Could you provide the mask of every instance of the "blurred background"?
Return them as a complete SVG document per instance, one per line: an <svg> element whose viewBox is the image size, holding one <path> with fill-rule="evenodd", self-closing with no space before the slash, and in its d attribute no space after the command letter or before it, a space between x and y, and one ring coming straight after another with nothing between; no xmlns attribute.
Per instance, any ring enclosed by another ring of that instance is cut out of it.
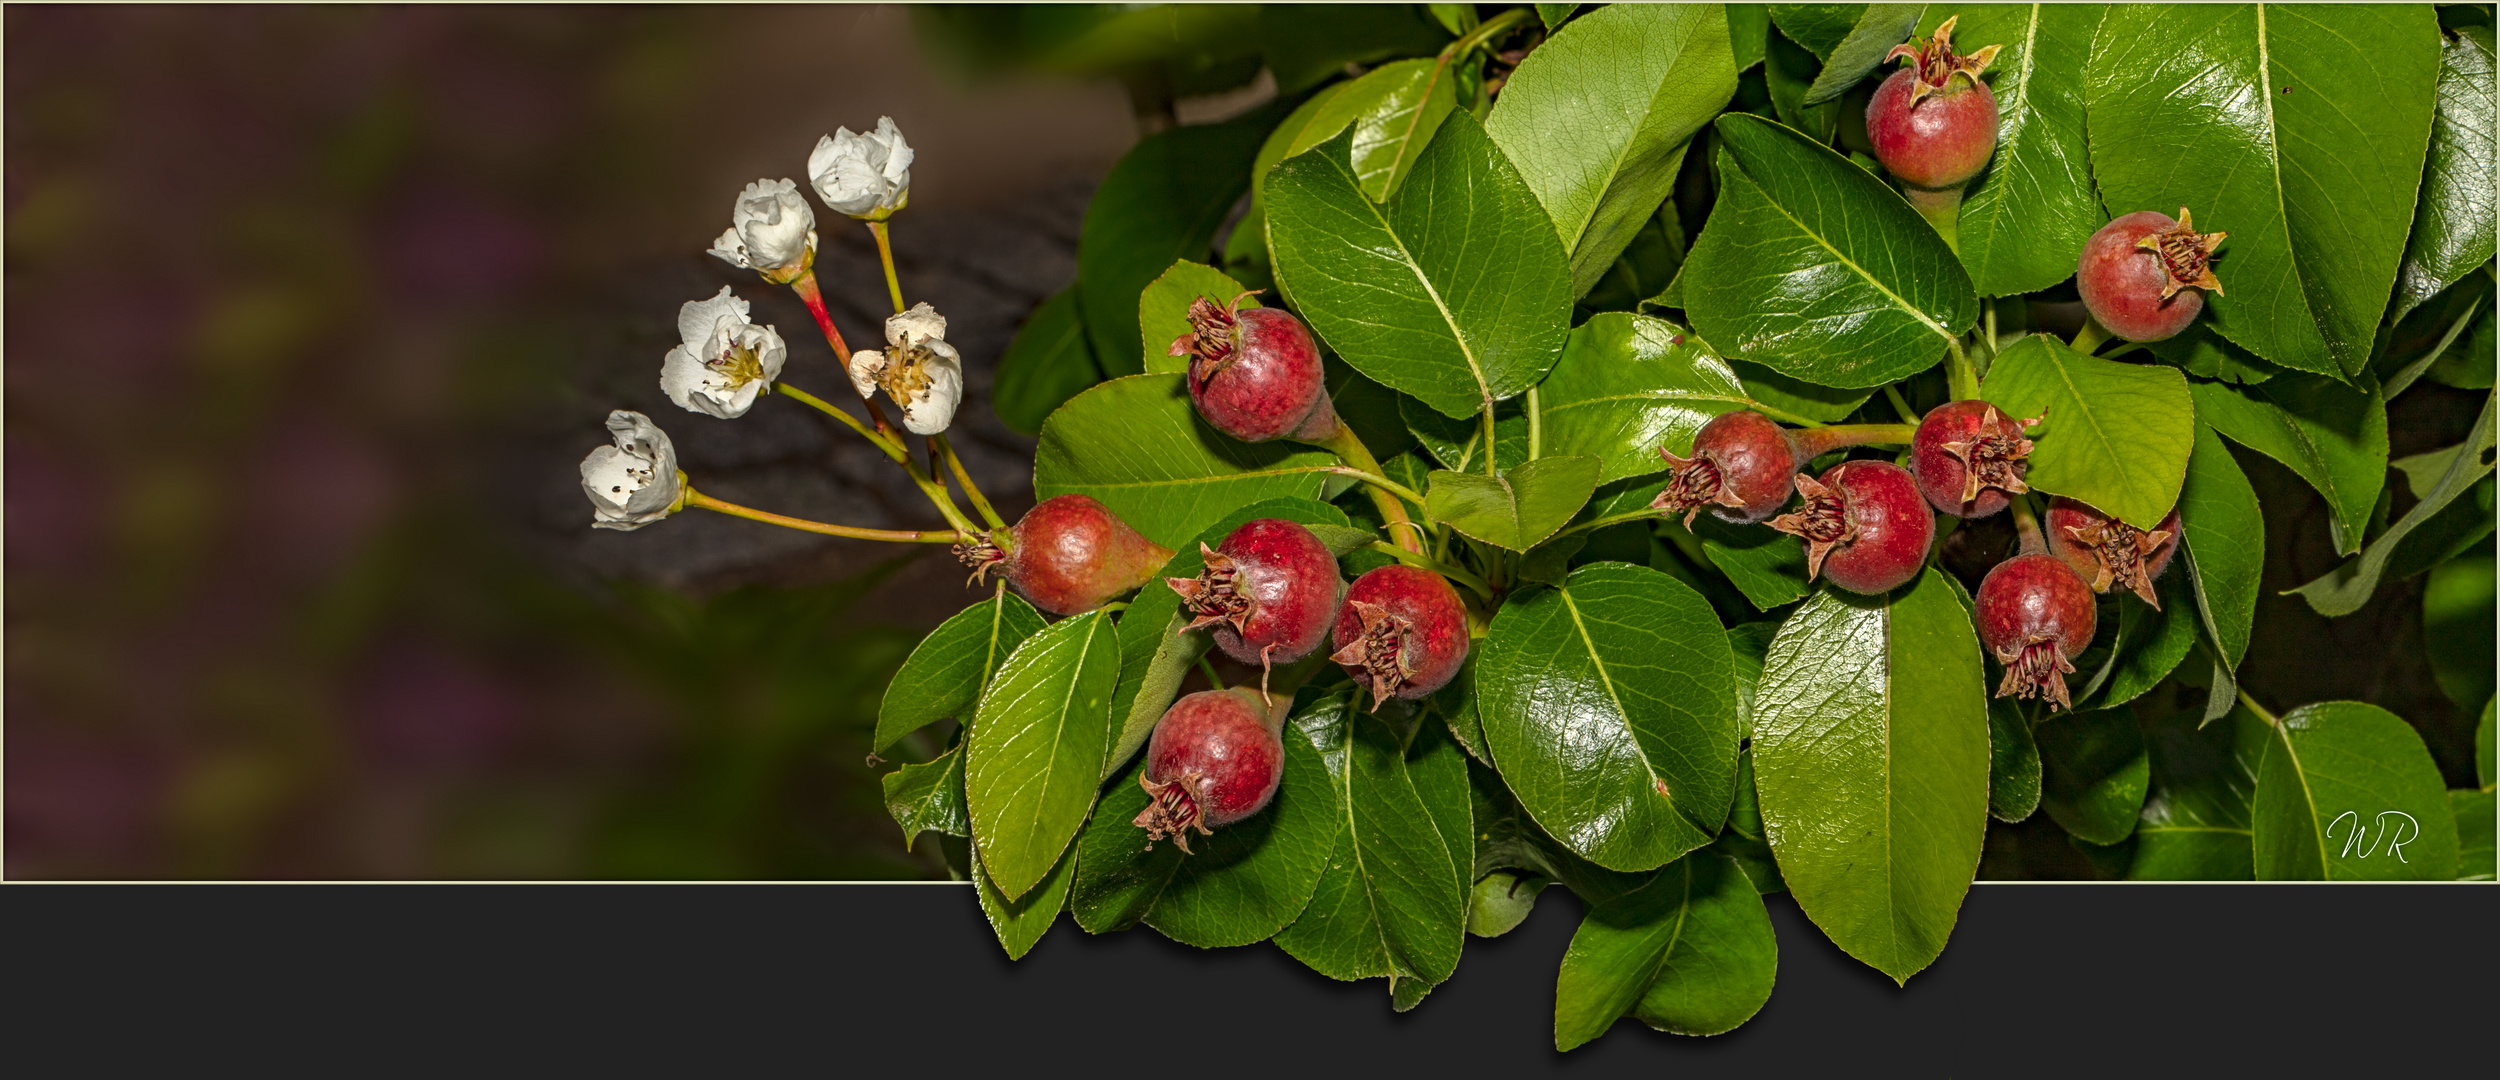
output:
<svg viewBox="0 0 2500 1080"><path fill-rule="evenodd" d="M817 136L893 116L917 151L911 206L893 227L903 289L943 311L968 368L955 442L1010 520L1030 505L1029 440L998 423L987 396L998 358L1035 306L1074 279L1078 230L1093 188L1146 126L1219 120L1273 97L1273 81L1246 68L1206 82L1241 87L1202 98L1106 79L953 76L970 53L923 48L933 17L888 7L9 7L5 13L5 874L19 878L945 878L932 844L910 852L884 809L866 745L884 683L918 637L972 597L943 548L864 545L691 512L633 534L593 530L575 470L613 407L654 416L703 490L738 503L865 526L928 527L935 515L856 439L791 402L768 398L735 423L677 409L656 385L679 305L731 286L791 343L790 383L837 393L843 377L790 293L704 255L745 182L803 174ZM2276 592L2335 564L2320 500L2284 467L2243 452L2274 538L2246 685L2276 709L2333 697L2375 701L2419 726L2452 784L2471 774L2469 710L2489 696L2491 560L2431 606L2456 622L2425 641L2425 575L2385 586L2364 611L2330 624ZM876 339L885 293L866 230L821 208L818 272L836 320L853 343ZM2096 877L2094 861L2042 816L1993 830L1982 877ZM2390 409L2392 457L2462 439L2481 393L2423 384ZM2444 651L2477 680L2444 690L2428 658ZM941 13L975 28L1001 8Z"/></svg>

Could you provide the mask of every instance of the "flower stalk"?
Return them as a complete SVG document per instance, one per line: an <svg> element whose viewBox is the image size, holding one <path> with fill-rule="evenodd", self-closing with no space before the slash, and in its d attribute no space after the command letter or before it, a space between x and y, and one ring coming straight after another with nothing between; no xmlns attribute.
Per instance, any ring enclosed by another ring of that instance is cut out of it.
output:
<svg viewBox="0 0 2500 1080"><path fill-rule="evenodd" d="M689 486L684 489L684 506L704 508L732 516L798 530L845 538L912 543L962 543L967 538L965 533L953 530L879 530L832 524L776 514L726 502L704 494Z"/></svg>

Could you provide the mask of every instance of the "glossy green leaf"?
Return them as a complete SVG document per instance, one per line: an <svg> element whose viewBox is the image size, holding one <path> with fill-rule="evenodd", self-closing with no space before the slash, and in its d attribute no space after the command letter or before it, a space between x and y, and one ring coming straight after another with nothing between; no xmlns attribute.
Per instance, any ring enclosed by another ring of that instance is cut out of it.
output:
<svg viewBox="0 0 2500 1080"><path fill-rule="evenodd" d="M1247 445L1215 431L1199 417L1187 396L1181 375L1143 375L1112 380L1080 394L1046 422L1035 456L1035 496L1045 499L1072 492L1094 496L1145 537L1174 550L1230 510L1245 504L1278 497L1315 498L1326 475L1314 471L1337 462L1331 453L1283 441Z"/></svg>
<svg viewBox="0 0 2500 1080"><path fill-rule="evenodd" d="M1452 34L1461 34L1474 28L1479 22L1473 4L1447 3L1435 3L1425 5L1434 17Z"/></svg>
<svg viewBox="0 0 2500 1080"><path fill-rule="evenodd" d="M1600 463L1594 456L1548 456L1510 468L1497 477L1446 471L1432 473L1424 504L1433 517L1469 537L1513 551L1527 551L1560 529L1586 502L1597 486Z"/></svg>
<svg viewBox="0 0 2500 1080"><path fill-rule="evenodd" d="M2339 617L2360 609L2373 595L2388 561L2408 536L2493 472L2495 433L2495 405L2500 405L2500 399L2488 395L2474 429L2437 482L2422 492L2420 502L2368 544L2360 556L2291 591L2300 594L2321 616Z"/></svg>
<svg viewBox="0 0 2500 1080"><path fill-rule="evenodd" d="M2085 137L2083 72L2105 4L1930 4L1920 22L1920 33L1928 34L1947 17L1958 17L1953 37L1964 54L1994 43L2002 48L1984 77L1998 102L1998 146L1994 159L1966 193L1957 224L1959 254L1980 296L2009 296L2042 290L2074 275L2083 243L2107 220L2093 190Z"/></svg>
<svg viewBox="0 0 2500 1080"><path fill-rule="evenodd" d="M1723 351L1809 382L1838 387L1872 387L1895 381L1939 363L1950 341L1973 323L1979 308L1969 278L1950 249L1891 188L1832 150L1768 120L1731 112L1715 123L1727 149L1719 168L1720 198L1686 265L1685 308L1697 332Z"/></svg>
<svg viewBox="0 0 2500 1080"><path fill-rule="evenodd" d="M1761 365L1731 358L1727 362L1752 397L1763 405L1806 420L1828 423L1841 420L1851 415L1874 395L1871 389L1844 390L1807 382L1779 373Z"/></svg>
<svg viewBox="0 0 2500 1080"><path fill-rule="evenodd" d="M1066 908L1073 876L1074 852L1072 847L1047 868L1047 877L1035 888L1017 898L1010 898L1000 889L978 857L973 860L972 871L977 899L998 940L1012 961L1020 959L1043 937Z"/></svg>
<svg viewBox="0 0 2500 1080"><path fill-rule="evenodd" d="M1769 643L1778 628L1777 621L1761 620L1736 624L1727 629L1728 640L1734 657L1740 739L1749 741L1752 736L1752 720L1753 698L1759 682ZM1759 815L1754 796L1749 755L1740 754L1739 807L1754 806L1750 811L1755 822L1746 835L1759 837Z"/></svg>
<svg viewBox="0 0 2500 1080"><path fill-rule="evenodd" d="M1349 709L1349 693L1343 691L1305 703L1289 722L1286 737L1307 739L1319 750L1336 792L1340 817L1337 842L1309 905L1295 922L1275 936L1276 945L1315 970L1339 981L1383 976L1430 985L1445 980L1456 967L1464 938L1466 868L1455 858L1443 827L1455 824L1463 845L1467 821L1465 761L1455 745L1425 727L1418 732L1413 754L1401 748L1394 732L1370 713ZM1434 817L1434 806L1446 806L1451 766L1456 766L1458 815L1456 822Z"/></svg>
<svg viewBox="0 0 2500 1080"><path fill-rule="evenodd" d="M1671 192L1689 139L1727 103L1737 84L1725 16L1711 6L1614 4L1584 15L1537 47L1508 78L1484 129L1514 165L1545 211L1569 256L1574 296L1587 293Z"/></svg>
<svg viewBox="0 0 2500 1080"><path fill-rule="evenodd" d="M1540 21L1549 31L1557 28L1573 14L1581 4L1537 4L1533 5Z"/></svg>
<svg viewBox="0 0 2500 1080"><path fill-rule="evenodd" d="M1468 932L1470 936L1488 938L1500 936L1514 929L1532 913L1536 898L1552 880L1541 875L1504 870L1496 870L1484 876L1471 888L1468 907Z"/></svg>
<svg viewBox="0 0 2500 1080"><path fill-rule="evenodd" d="M1806 914L1843 950L1901 982L1930 964L1943 948L1980 856L1988 812L1990 761L1982 664L1971 620L1937 570L1929 569L1914 584L1885 597L1860 597L1825 588L1792 613L1771 645L1755 700L1754 765L1763 820L1784 879Z"/></svg>
<svg viewBox="0 0 2500 1080"><path fill-rule="evenodd" d="M937 721L969 716L991 674L1020 643L1043 627L1043 618L1030 604L1000 587L992 598L958 612L923 639L890 681L879 706L877 727L870 749L881 754L903 736Z"/></svg>
<svg viewBox="0 0 2500 1080"><path fill-rule="evenodd" d="M1484 473L1481 418L1455 419L1442 415L1412 398L1401 398L1400 414L1414 440L1443 467L1456 472ZM1530 426L1526 413L1527 401L1524 397L1498 403L1494 409L1496 467L1506 469L1528 460Z"/></svg>
<svg viewBox="0 0 2500 1080"><path fill-rule="evenodd" d="M913 847L922 831L934 831L953 836L969 836L970 825L964 806L962 759L959 749L950 749L929 763L907 763L882 778L881 784L887 809L903 832L907 851Z"/></svg>
<svg viewBox="0 0 2500 1080"><path fill-rule="evenodd" d="M2360 391L2322 377L2287 374L2255 387L2238 387L2192 379L2190 386L2197 417L2234 442L2272 458L2290 468L2324 496L2334 515L2329 518L2330 534L2339 553L2349 554L2358 549L2385 478L2387 458L2387 422L2384 401L2375 386Z"/></svg>
<svg viewBox="0 0 2500 1080"><path fill-rule="evenodd" d="M1361 191L1376 203L1389 197L1414 167L1420 154L1454 107L1454 74L1430 57L1389 63L1349 82L1332 88L1280 127L1254 161L1256 205L1265 210L1265 175L1276 163L1315 147L1351 127L1353 131L1348 159Z"/></svg>
<svg viewBox="0 0 2500 1080"><path fill-rule="evenodd" d="M2264 382L2287 369L2271 364L2222 338L2202 322L2193 322L2178 335L2146 346L2155 357L2192 375L2231 383L2252 385Z"/></svg>
<svg viewBox="0 0 2500 1080"><path fill-rule="evenodd" d="M1641 225L1630 242L1579 302L1579 312L1632 311L1660 291L1680 269L1688 246L1673 198L1669 198Z"/></svg>
<svg viewBox="0 0 2500 1080"><path fill-rule="evenodd" d="M1819 59L1827 57L1844 41L1866 12L1869 5L1768 5L1767 11L1770 21L1787 37L1810 50Z"/></svg>
<svg viewBox="0 0 2500 1080"><path fill-rule="evenodd" d="M1470 115L1453 115L1428 145L1399 195L1379 205L1362 194L1347 162L1353 135L1345 132L1276 166L1267 176L1268 226L1278 282L1318 335L1346 362L1384 385L1416 397L1448 416L1465 417L1537 383L1558 359L1568 331L1571 295L1569 269L1559 242L1544 232L1513 227L1544 213L1516 170Z"/></svg>
<svg viewBox="0 0 2500 1080"><path fill-rule="evenodd" d="M1813 588L1808 581L1804 547L1797 537L1760 525L1728 524L1706 511L1694 520L1691 532L1702 540L1704 556L1734 585L1757 610L1768 611L1804 597ZM1683 528L1680 522L1664 526L1669 529Z"/></svg>
<svg viewBox="0 0 2500 1080"><path fill-rule="evenodd" d="M1052 49L1041 61L1044 66L1066 72L1088 74L1110 73L1131 64L1197 54L1235 55L1257 49L1258 4L1143 4L1118 7L1076 36Z"/></svg>
<svg viewBox="0 0 2500 1080"><path fill-rule="evenodd" d="M2401 319L2405 313L2456 282L2493 257L2495 221L2500 221L2500 162L2495 161L2494 123L2500 123L2500 83L2495 80L2494 27L2486 23L2443 36L2436 107L2419 198L2397 282L2392 318Z"/></svg>
<svg viewBox="0 0 2500 1080"><path fill-rule="evenodd" d="M2201 727L2193 713L2173 714L2149 730L2150 787L2135 829L2136 848L2126 877L2135 880L2249 880L2254 877L2250 800L2255 787L2257 769L2271 734L2267 725L2244 707L2232 710L2228 723Z"/></svg>
<svg viewBox="0 0 2500 1080"><path fill-rule="evenodd" d="M1102 380L1103 374L1094 357L1082 320L1075 284L1044 300L1022 327L999 360L992 393L994 410L1009 428L1028 434L1037 434L1049 414L1078 393Z"/></svg>
<svg viewBox="0 0 2500 1080"><path fill-rule="evenodd" d="M2115 845L2131 835L2145 799L2149 780L2149 758L2134 715L2125 709L2052 715L2033 729L2042 764L2041 805L2060 826L2076 837L2100 845Z"/></svg>
<svg viewBox="0 0 2500 1080"><path fill-rule="evenodd" d="M1270 805L1260 813L1192 839L1188 855L1168 841L1150 845L1134 821L1150 801L1138 782L1143 760L1128 769L1106 790L1076 847L1078 864L1071 906L1080 925L1093 934L1123 929L1139 920L1181 943L1204 948L1239 946L1265 940L1292 922L1308 903L1335 843L1339 818L1327 770L1307 738L1284 739L1284 775Z"/></svg>
<svg viewBox="0 0 2500 1080"><path fill-rule="evenodd" d="M2430 131L2440 60L2435 16L2422 5L2199 5L2113 5L2100 26L2086 70L2084 94L2094 177L2111 214L2189 209L2199 230L2229 233L2216 271L2227 292L2206 297L2204 317L2222 336L2277 364L2320 373L2350 375L2364 365L2411 227ZM2182 107L2182 88L2191 88L2199 107Z"/></svg>
<svg viewBox="0 0 2500 1080"><path fill-rule="evenodd" d="M1114 377L1144 372L1137 315L1137 295L1177 259L1205 259L1211 255L1214 236L1246 187L1252 158L1282 110L1272 105L1219 124L1181 126L1142 138L1113 168L1095 194L1082 225L1078 251L1081 315L1096 361Z"/></svg>
<svg viewBox="0 0 2500 1080"><path fill-rule="evenodd" d="M2087 708L2114 709L2149 692L2185 660L2198 634L2200 614L2195 604L2194 590L2185 571L2168 571L2153 583L2162 606L2156 609L2130 594L2120 595L2113 589L2120 615L2120 629L2108 675L2092 693Z"/></svg>
<svg viewBox="0 0 2500 1080"><path fill-rule="evenodd" d="M1821 70L1821 61L1814 54L1785 35L1774 33L1767 40L1763 76L1775 118L1819 143L1829 144L1839 129L1841 105L1835 101L1809 106L1805 100Z"/></svg>
<svg viewBox="0 0 2500 1080"><path fill-rule="evenodd" d="M2144 530L2154 529L2176 504L2195 437L2196 413L2183 375L2167 366L2130 364L2083 355L2047 335L2030 335L2002 351L1991 364L1981 396L2016 419L2045 418L2033 432L2034 445L2024 479L2034 489L2079 499Z"/></svg>
<svg viewBox="0 0 2500 1080"><path fill-rule="evenodd" d="M2441 880L2455 877L2458 843L2440 775L2419 735L2401 719L2375 706L2353 702L2331 702L2306 706L2284 715L2271 733L2258 768L2252 803L2255 876L2267 880Z"/></svg>
<svg viewBox="0 0 2500 1080"><path fill-rule="evenodd" d="M1292 94L1337 75L1348 63L1368 65L1391 58L1431 53L1448 41L1451 35L1418 5L1357 4L1261 4L1260 25L1266 60L1281 93Z"/></svg>
<svg viewBox="0 0 2500 1080"><path fill-rule="evenodd" d="M1440 716L1453 738L1469 756L1487 765L1492 764L1482 729L1479 704L1475 695L1476 671L1483 655L1481 649L1473 649L1455 679L1431 696L1433 711Z"/></svg>
<svg viewBox="0 0 2500 1080"><path fill-rule="evenodd" d="M2234 669L2245 655L2252 629L2265 548L2263 519L2255 491L2212 426L2199 423L2179 501L2183 539L2178 558L2185 566L2207 634L2221 647L2228 664Z"/></svg>
<svg viewBox="0 0 2500 1080"><path fill-rule="evenodd" d="M1138 313L1145 369L1148 374L1177 374L1186 372L1189 357L1169 355L1175 339L1193 332L1186 313L1193 302L1203 296L1218 304L1228 304L1240 296L1240 309L1262 307L1238 281L1216 269L1183 259L1175 262L1140 293Z"/></svg>
<svg viewBox="0 0 2500 1080"><path fill-rule="evenodd" d="M2500 769L2495 766L2495 745L2500 739L2495 737L2495 706L2500 704L2500 700L2487 699L2476 728L2475 743L2476 774L2479 785L2490 790L2500 778Z"/></svg>
<svg viewBox="0 0 2500 1080"><path fill-rule="evenodd" d="M979 855L1000 892L1010 900L1021 898L1048 875L1084 821L1093 801L1108 743L1109 708L1118 676L1119 652L1109 618L1098 612L1063 620L1030 637L1008 659L985 690L965 745L966 802Z"/></svg>
<svg viewBox="0 0 2500 1080"><path fill-rule="evenodd" d="M2487 545L2432 570L2423 583L2421 605L2423 638L2434 679L2449 698L2463 710L2476 700L2490 700L2495 688L2494 654L2500 653L2500 641L2495 641L2497 592L2500 588L2491 548Z"/></svg>
<svg viewBox="0 0 2500 1080"><path fill-rule="evenodd" d="M1700 852L1662 868L1648 884L1614 901L1590 905L1563 959L1556 981L1555 1048L1565 1052L1603 1035L1620 1016L1631 1015L1654 1028L1683 1035L1712 1035L1735 1029L1758 1012L1772 991L1777 965L1777 944L1767 912L1749 881L1730 858Z"/></svg>
<svg viewBox="0 0 2500 1080"><path fill-rule="evenodd" d="M1575 570L1563 586L1515 597L1501 609L1483 643L1477 689L1487 746L1502 776L1538 826L1573 852L1601 866L1624 871L1650 870L1710 841L1724 820L1733 792L1738 736L1732 656L1714 611L1700 595L1656 570L1602 562Z"/></svg>
<svg viewBox="0 0 2500 1080"><path fill-rule="evenodd" d="M2022 705L2012 698L1991 698L1988 704L1990 742L1989 808L1991 817L2013 824L2026 820L2037 810L2042 797L2043 767L2040 751L2034 737L2033 726Z"/></svg>
<svg viewBox="0 0 2500 1080"><path fill-rule="evenodd" d="M1542 453L1560 455L1586 454L1601 459L1600 483L1663 471L1668 467L1658 451L1663 448L1689 454L1692 437L1712 418L1727 411L1760 407L1722 359L1682 327L1662 319L1612 311L1596 316L1572 331L1564 355L1537 392Z"/></svg>
<svg viewBox="0 0 2500 1080"><path fill-rule="evenodd" d="M1824 60L1823 68L1802 101L1808 107L1837 99L1882 64L1886 53L1909 39L1926 6L1922 4L1870 4L1861 13L1844 36L1828 50L1817 50Z"/></svg>
<svg viewBox="0 0 2500 1080"><path fill-rule="evenodd" d="M2459 839L2459 857L2457 875L2458 880L2490 881L2495 879L2495 828L2500 819L2495 807L2495 793L2488 790L2452 789L2446 794Z"/></svg>
<svg viewBox="0 0 2500 1080"><path fill-rule="evenodd" d="M1729 28L1734 67L1739 73L1762 61L1770 27L1767 5L1735 3L1722 5Z"/></svg>

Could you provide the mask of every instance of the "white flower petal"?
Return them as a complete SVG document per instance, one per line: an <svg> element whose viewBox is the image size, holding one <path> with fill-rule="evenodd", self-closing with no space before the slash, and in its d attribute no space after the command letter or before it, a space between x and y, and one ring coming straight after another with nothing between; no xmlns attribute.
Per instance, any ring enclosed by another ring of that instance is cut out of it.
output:
<svg viewBox="0 0 2500 1080"><path fill-rule="evenodd" d="M901 403L904 427L917 435L936 435L948 429L961 399L962 383L960 359L955 350L942 342L930 342L927 347L930 355L921 363L921 371L929 382L909 400Z"/></svg>
<svg viewBox="0 0 2500 1080"><path fill-rule="evenodd" d="M681 494L676 457L671 439L643 414L617 409L606 421L616 445L594 449L581 464L582 486L594 505L594 527L630 531L668 516Z"/></svg>
<svg viewBox="0 0 2500 1080"><path fill-rule="evenodd" d="M856 350L851 355L848 373L857 392L864 398L873 394L877 388L877 380L884 370L886 361L882 352L878 350Z"/></svg>
<svg viewBox="0 0 2500 1080"><path fill-rule="evenodd" d="M743 269L755 269L745 250L737 229L733 226L722 234L715 242L709 253Z"/></svg>
<svg viewBox="0 0 2500 1080"><path fill-rule="evenodd" d="M805 262L814 245L814 214L791 179L777 180L762 179L747 185L733 206L733 228L744 247L746 257L755 269L772 274L794 274Z"/></svg>
<svg viewBox="0 0 2500 1080"><path fill-rule="evenodd" d="M948 320L936 312L927 302L920 302L909 310L887 317L885 331L888 342L897 348L944 340Z"/></svg>
<svg viewBox="0 0 2500 1080"><path fill-rule="evenodd" d="M677 318L677 328L684 346L699 350L714 334L717 324L725 317L746 324L750 304L734 295L728 286L723 286L719 293L707 299L687 302L682 305Z"/></svg>
<svg viewBox="0 0 2500 1080"><path fill-rule="evenodd" d="M673 348L665 357L660 381L663 391L671 401L691 411L716 416L722 415L710 406L711 402L706 392L712 381L713 371L692 348L682 345Z"/></svg>
<svg viewBox="0 0 2500 1080"><path fill-rule="evenodd" d="M881 217L901 207L907 198L912 151L890 118L882 117L876 130L864 136L839 127L834 135L822 137L808 160L811 183L828 207L852 217Z"/></svg>

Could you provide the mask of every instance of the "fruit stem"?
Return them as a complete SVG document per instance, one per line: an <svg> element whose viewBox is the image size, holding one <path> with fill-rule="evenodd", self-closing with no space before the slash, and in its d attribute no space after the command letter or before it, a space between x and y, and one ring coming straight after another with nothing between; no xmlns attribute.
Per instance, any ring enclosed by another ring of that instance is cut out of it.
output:
<svg viewBox="0 0 2500 1080"><path fill-rule="evenodd" d="M2141 343L2129 342L2118 347L2107 353L2098 355L2103 359L2111 359L2146 347Z"/></svg>
<svg viewBox="0 0 2500 1080"><path fill-rule="evenodd" d="M1958 335L1947 338L1950 351L1948 373L1951 394L1954 400L1971 400L1979 398L1979 381L1976 372Z"/></svg>
<svg viewBox="0 0 2500 1080"><path fill-rule="evenodd" d="M872 220L866 223L876 242L890 298L896 312L901 314L906 308L895 268L890 242L888 221Z"/></svg>
<svg viewBox="0 0 2500 1080"><path fill-rule="evenodd" d="M1530 7L1519 7L1510 9L1481 23L1466 35L1455 40L1440 52L1440 61L1444 65L1462 56L1469 50L1486 44L1512 29L1534 13Z"/></svg>
<svg viewBox="0 0 2500 1080"><path fill-rule="evenodd" d="M1466 586L1488 601L1492 596L1492 588L1485 580L1467 571L1382 542L1374 541L1365 547L1386 554L1405 564L1437 574Z"/></svg>
<svg viewBox="0 0 2500 1080"><path fill-rule="evenodd" d="M1854 446L1872 444L1908 445L1915 435L1916 425L1912 423L1872 424L1838 425L1792 432L1791 436L1800 447L1800 460L1811 460L1833 450Z"/></svg>
<svg viewBox="0 0 2500 1080"><path fill-rule="evenodd" d="M1919 415L1908 403L1896 386L1889 384L1883 387L1883 392L1890 403L1904 422L1915 424L1919 419Z"/></svg>
<svg viewBox="0 0 2500 1080"><path fill-rule="evenodd" d="M974 484L959 456L953 449L950 441L943 432L930 438L956 482L964 491L977 512L994 529L1006 528L1007 524L994 508L985 495Z"/></svg>
<svg viewBox="0 0 2500 1080"><path fill-rule="evenodd" d="M782 381L777 387L779 392L820 410L840 420L872 441L893 460L904 467L915 483L951 525L962 532L971 533L978 531L956 506L942 484L935 483L929 475L898 442L887 437L891 432L872 433L866 430L852 417L819 398ZM973 494L967 481L967 495Z"/></svg>
<svg viewBox="0 0 2500 1080"><path fill-rule="evenodd" d="M777 392L817 409L836 419L862 436L891 458L899 462L903 460L903 453L900 447L845 412L819 398L784 381L776 383L773 388Z"/></svg>
<svg viewBox="0 0 2500 1080"><path fill-rule="evenodd" d="M1958 256L1958 214L1962 203L1963 187L1959 186L1945 189L1926 189L1905 185L1902 190L1906 200L1935 230L1950 249Z"/></svg>
<svg viewBox="0 0 2500 1080"><path fill-rule="evenodd" d="M2249 709L2270 726L2279 727L2280 721L2278 717L2264 708L2251 697L2244 688L2237 688L2237 696L2240 703Z"/></svg>
<svg viewBox="0 0 2500 1080"><path fill-rule="evenodd" d="M1317 444L1330 450L1352 466L1359 478L1366 482L1369 495L1383 516L1386 527L1399 546L1420 557L1422 551L1419 540L1421 529L1408 515L1398 499L1402 497L1421 507L1425 502L1420 495L1385 478L1382 467L1351 427L1340 419L1335 431Z"/></svg>
<svg viewBox="0 0 2500 1080"><path fill-rule="evenodd" d="M1499 478L1496 456L1497 439L1493 401L1487 396L1480 412L1482 437L1485 456L1485 472L1488 477Z"/></svg>
<svg viewBox="0 0 2500 1080"><path fill-rule="evenodd" d="M1226 689L1226 685L1217 672L1206 654L1201 652L1196 662L1199 668L1209 681L1213 689L1220 691Z"/></svg>
<svg viewBox="0 0 2500 1080"><path fill-rule="evenodd" d="M2013 517L2019 536L2018 554L2046 554L2048 549L2039 525L2027 499L2015 497L2010 500L2009 510Z"/></svg>
<svg viewBox="0 0 2500 1080"><path fill-rule="evenodd" d="M2087 313L2086 319L2069 343L2072 350L2090 356L2096 348L2110 336L2108 331L2098 320Z"/></svg>
<svg viewBox="0 0 2500 1080"><path fill-rule="evenodd" d="M1526 392L1525 410L1528 421L1528 441L1527 460L1536 461L1541 455L1541 405L1538 387L1531 387Z"/></svg>
<svg viewBox="0 0 2500 1080"><path fill-rule="evenodd" d="M1992 297L1986 300L1984 305L1985 349L1987 355L1992 361L1998 352L1998 323L1996 298Z"/></svg>
<svg viewBox="0 0 2500 1080"><path fill-rule="evenodd" d="M952 530L934 530L914 531L869 529L831 524L775 514L725 502L696 491L689 487L686 491L685 505L707 509L733 516L799 530L847 538L913 543L963 543L968 539L964 533Z"/></svg>

